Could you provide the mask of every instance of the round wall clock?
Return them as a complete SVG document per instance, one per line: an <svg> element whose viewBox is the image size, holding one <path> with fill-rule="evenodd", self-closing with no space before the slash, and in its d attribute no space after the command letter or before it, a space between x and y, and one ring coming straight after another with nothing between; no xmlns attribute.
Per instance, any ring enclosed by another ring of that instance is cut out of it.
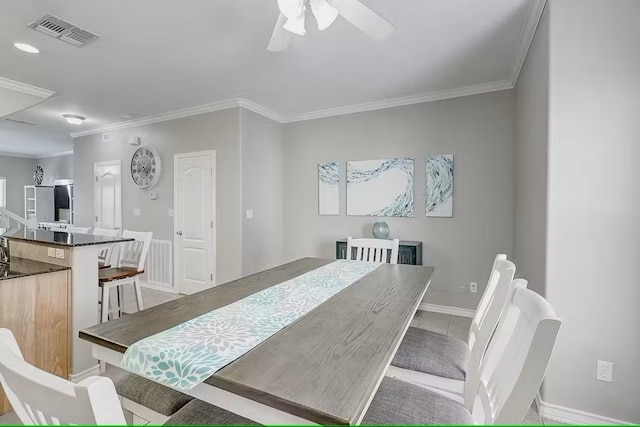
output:
<svg viewBox="0 0 640 427"><path fill-rule="evenodd" d="M41 185L43 181L44 174L44 170L43 169L40 165L37 165L33 176L35 184L37 185Z"/></svg>
<svg viewBox="0 0 640 427"><path fill-rule="evenodd" d="M134 183L139 189L151 189L156 185L159 179L161 166L160 157L156 149L149 146L142 146L134 152L131 162L131 176Z"/></svg>

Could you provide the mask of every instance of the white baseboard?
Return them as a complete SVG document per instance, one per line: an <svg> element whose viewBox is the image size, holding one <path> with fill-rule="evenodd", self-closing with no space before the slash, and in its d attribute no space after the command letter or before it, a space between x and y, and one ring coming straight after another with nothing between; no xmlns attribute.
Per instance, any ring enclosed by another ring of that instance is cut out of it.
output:
<svg viewBox="0 0 640 427"><path fill-rule="evenodd" d="M427 311L445 314L455 315L457 316L473 318L475 314L475 310L465 309L451 306L447 306L425 303L421 303L418 308L418 310Z"/></svg>
<svg viewBox="0 0 640 427"><path fill-rule="evenodd" d="M100 368L99 364L98 364L94 366L81 372L74 374L69 374L69 380L75 383L77 383L89 377L94 376L100 376Z"/></svg>
<svg viewBox="0 0 640 427"><path fill-rule="evenodd" d="M541 417L562 423L567 424L592 425L597 424L629 425L634 423L632 423L579 410L548 403L542 401L539 394L536 398L536 404Z"/></svg>
<svg viewBox="0 0 640 427"><path fill-rule="evenodd" d="M143 281L140 282L141 286L146 288L165 292L173 294L178 294L178 290L175 288L169 288L152 284L153 283L146 282L142 282Z"/></svg>

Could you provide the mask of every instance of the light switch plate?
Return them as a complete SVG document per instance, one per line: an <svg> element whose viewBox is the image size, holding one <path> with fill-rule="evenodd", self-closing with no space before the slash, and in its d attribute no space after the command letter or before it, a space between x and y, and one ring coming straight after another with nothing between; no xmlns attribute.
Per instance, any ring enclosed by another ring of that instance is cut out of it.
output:
<svg viewBox="0 0 640 427"><path fill-rule="evenodd" d="M174 216L174 210L172 208L168 208L167 211L168 217L171 218Z"/></svg>
<svg viewBox="0 0 640 427"><path fill-rule="evenodd" d="M253 210L247 210L246 213L246 218L249 219L253 219Z"/></svg>
<svg viewBox="0 0 640 427"><path fill-rule="evenodd" d="M58 259L64 260L65 258L65 253L64 249L55 249L55 257Z"/></svg>
<svg viewBox="0 0 640 427"><path fill-rule="evenodd" d="M133 208L133 211L132 212L134 216L140 216L141 214L140 208Z"/></svg>
<svg viewBox="0 0 640 427"><path fill-rule="evenodd" d="M56 256L56 249L54 248L48 248L47 253L48 257L53 258L57 257Z"/></svg>

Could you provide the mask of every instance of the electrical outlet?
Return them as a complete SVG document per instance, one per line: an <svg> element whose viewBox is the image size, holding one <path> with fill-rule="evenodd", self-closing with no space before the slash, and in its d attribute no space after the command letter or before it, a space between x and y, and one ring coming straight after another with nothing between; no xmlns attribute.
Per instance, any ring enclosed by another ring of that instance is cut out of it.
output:
<svg viewBox="0 0 640 427"><path fill-rule="evenodd" d="M55 249L55 258L63 260L65 259L65 253L64 249Z"/></svg>
<svg viewBox="0 0 640 427"><path fill-rule="evenodd" d="M600 381L609 382L613 382L613 366L612 362L603 361L597 360L597 366L596 379Z"/></svg>
<svg viewBox="0 0 640 427"><path fill-rule="evenodd" d="M469 288L470 292L473 293L477 293L477 282L471 282Z"/></svg>
<svg viewBox="0 0 640 427"><path fill-rule="evenodd" d="M47 252L48 257L53 258L57 257L56 256L56 249L54 248L49 248L48 247Z"/></svg>

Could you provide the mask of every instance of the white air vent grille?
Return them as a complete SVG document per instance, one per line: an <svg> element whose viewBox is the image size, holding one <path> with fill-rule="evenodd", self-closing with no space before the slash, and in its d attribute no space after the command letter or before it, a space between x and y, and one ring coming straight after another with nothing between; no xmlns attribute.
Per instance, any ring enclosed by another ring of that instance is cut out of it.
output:
<svg viewBox="0 0 640 427"><path fill-rule="evenodd" d="M50 36L61 40L76 46L80 47L92 40L99 38L99 36L68 21L64 19L51 14L46 14L46 15L30 24L29 27Z"/></svg>
<svg viewBox="0 0 640 427"><path fill-rule="evenodd" d="M6 121L18 124L19 124L27 125L32 126L36 124L29 122L26 121L13 119L9 118L5 118Z"/></svg>

